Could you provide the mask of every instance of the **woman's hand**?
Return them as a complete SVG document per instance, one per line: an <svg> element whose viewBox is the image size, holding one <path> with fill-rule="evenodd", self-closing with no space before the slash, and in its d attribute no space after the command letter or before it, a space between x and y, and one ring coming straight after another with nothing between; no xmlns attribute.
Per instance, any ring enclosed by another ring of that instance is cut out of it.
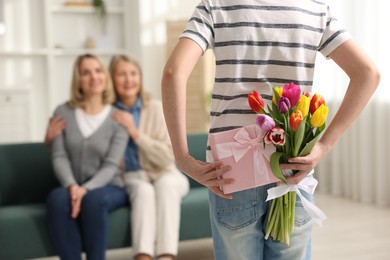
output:
<svg viewBox="0 0 390 260"><path fill-rule="evenodd" d="M116 111L113 116L113 119L120 124L126 128L130 136L134 139L136 139L138 136L138 131L135 125L134 119L132 115L128 112L124 111Z"/></svg>
<svg viewBox="0 0 390 260"><path fill-rule="evenodd" d="M56 117L50 119L48 124L45 136L45 140L44 141L47 146L50 146L52 142L56 137L60 135L63 130L66 126L66 121L62 118L60 116L56 116Z"/></svg>
<svg viewBox="0 0 390 260"><path fill-rule="evenodd" d="M68 186L69 195L70 193L71 205L72 210L71 213L71 217L75 220L78 216L81 210L81 203L83 198L87 192L87 190L83 187L76 184L75 184Z"/></svg>
<svg viewBox="0 0 390 260"><path fill-rule="evenodd" d="M219 187L224 185L233 183L235 179L225 179L221 178L225 173L232 169L230 166L223 166L221 162L219 161L212 163L206 163L195 159L189 155L176 163L179 169L199 183L207 187L216 194L224 198L228 199L232 199L232 194L224 194Z"/></svg>

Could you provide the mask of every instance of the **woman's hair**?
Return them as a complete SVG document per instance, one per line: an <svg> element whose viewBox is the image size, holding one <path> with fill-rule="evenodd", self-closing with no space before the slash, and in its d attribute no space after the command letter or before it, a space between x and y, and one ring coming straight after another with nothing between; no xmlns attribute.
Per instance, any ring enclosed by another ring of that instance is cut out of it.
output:
<svg viewBox="0 0 390 260"><path fill-rule="evenodd" d="M95 59L99 64L101 70L105 75L105 89L103 93L103 104L112 104L115 100L115 93L112 84L111 78L107 70L100 59L97 56L90 54L79 55L76 60L73 67L73 72L71 86L71 91L69 103L73 107L84 107L84 95L83 95L80 83L80 66L82 62L86 59Z"/></svg>
<svg viewBox="0 0 390 260"><path fill-rule="evenodd" d="M148 96L143 87L143 76L141 67L137 60L128 56L124 55L117 55L113 56L110 62L109 69L110 74L113 81L114 89L117 99L121 99L117 92L114 79L115 75L115 70L117 65L119 61L123 61L133 65L138 69L140 76L140 89L138 93L138 97L140 97L143 105L145 105L148 99Z"/></svg>

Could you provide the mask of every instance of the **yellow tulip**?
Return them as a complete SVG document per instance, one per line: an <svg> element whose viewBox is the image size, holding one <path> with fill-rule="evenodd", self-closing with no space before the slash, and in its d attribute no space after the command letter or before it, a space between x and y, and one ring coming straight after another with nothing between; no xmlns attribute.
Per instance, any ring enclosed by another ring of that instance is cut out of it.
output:
<svg viewBox="0 0 390 260"><path fill-rule="evenodd" d="M314 113L311 118L310 122L313 127L320 127L325 123L328 113L328 107L324 104L322 104Z"/></svg>
<svg viewBox="0 0 390 260"><path fill-rule="evenodd" d="M275 87L274 89L278 94L279 98L278 96L278 100L281 96L282 97L283 92L283 88L281 87ZM277 104L277 100L274 94L273 95L272 100L274 104Z"/></svg>
<svg viewBox="0 0 390 260"><path fill-rule="evenodd" d="M308 114L310 106L310 98L304 95L300 97L297 109L301 111L303 116L304 119Z"/></svg>

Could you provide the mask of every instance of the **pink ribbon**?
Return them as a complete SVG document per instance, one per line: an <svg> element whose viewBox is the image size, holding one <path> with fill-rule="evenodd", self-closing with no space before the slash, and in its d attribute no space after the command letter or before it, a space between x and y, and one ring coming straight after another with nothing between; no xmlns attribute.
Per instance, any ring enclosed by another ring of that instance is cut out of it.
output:
<svg viewBox="0 0 390 260"><path fill-rule="evenodd" d="M265 133L255 124L240 128L233 138L236 142L231 142L219 144L215 145L218 151L219 159L225 158L233 155L235 162L237 162L246 155L249 151L253 151L254 170L260 174L255 174L256 181L259 178L263 179L265 178L269 179L267 172L269 162L271 154L276 151L273 145L264 145L263 138Z"/></svg>

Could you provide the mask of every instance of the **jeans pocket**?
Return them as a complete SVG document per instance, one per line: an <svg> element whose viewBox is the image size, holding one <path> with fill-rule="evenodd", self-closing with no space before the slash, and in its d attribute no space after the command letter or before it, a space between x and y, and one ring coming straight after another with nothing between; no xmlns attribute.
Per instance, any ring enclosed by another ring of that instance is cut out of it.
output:
<svg viewBox="0 0 390 260"><path fill-rule="evenodd" d="M257 208L258 202L256 196L256 189L252 189L243 191L232 194L234 199L230 200L224 199L217 196L216 201L216 214L218 223L232 230L237 230L249 225L258 219L261 214L259 213Z"/></svg>
<svg viewBox="0 0 390 260"><path fill-rule="evenodd" d="M302 204L301 200L297 194L297 197L295 211L295 225L296 227L300 227L304 225L309 222L312 218L311 217L305 209ZM314 201L314 196L301 190L300 189L301 194L308 200L312 202Z"/></svg>

